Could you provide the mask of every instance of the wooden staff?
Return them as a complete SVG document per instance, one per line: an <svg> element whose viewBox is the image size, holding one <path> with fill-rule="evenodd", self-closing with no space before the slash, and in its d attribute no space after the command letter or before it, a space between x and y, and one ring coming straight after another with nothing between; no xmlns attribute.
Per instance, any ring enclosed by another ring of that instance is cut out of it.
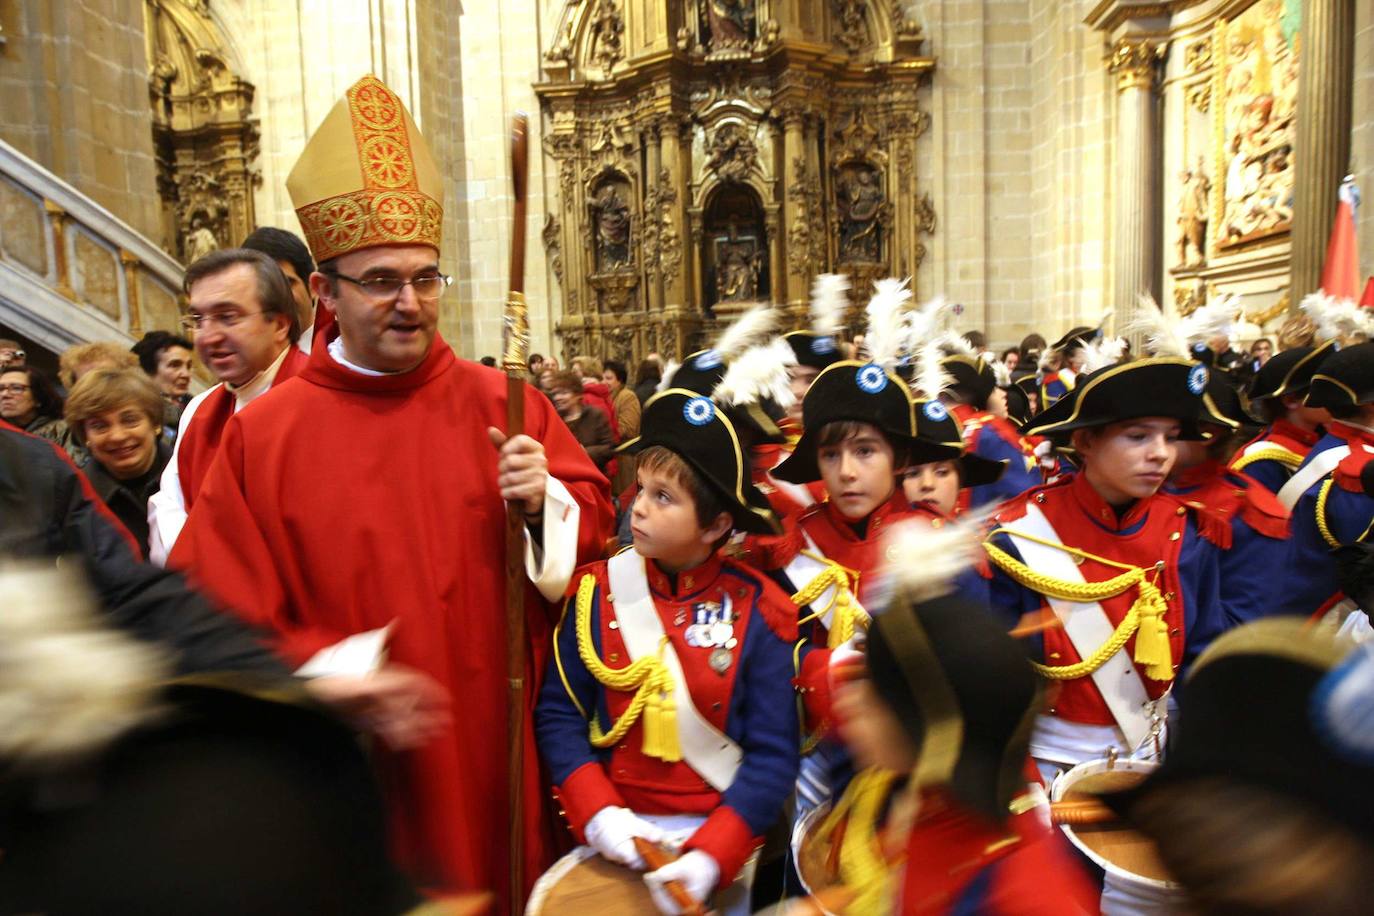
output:
<svg viewBox="0 0 1374 916"><path fill-rule="evenodd" d="M644 860L650 871L655 871L669 864L678 858L654 842L636 835L633 839L636 850ZM706 909L677 881L667 881L663 887L686 916L704 916Z"/></svg>
<svg viewBox="0 0 1374 916"><path fill-rule="evenodd" d="M517 502L508 502L506 524L506 607L508 684L508 789L509 809L510 905L512 913L522 913L524 888L523 837L523 804L526 636L525 605L524 538L525 520L523 506ZM503 365L507 378L507 438L513 438L524 433L524 381L528 358L529 337L527 309L523 292L528 154L527 115L517 112L512 120L511 155L514 200L509 289L504 315L504 342Z"/></svg>

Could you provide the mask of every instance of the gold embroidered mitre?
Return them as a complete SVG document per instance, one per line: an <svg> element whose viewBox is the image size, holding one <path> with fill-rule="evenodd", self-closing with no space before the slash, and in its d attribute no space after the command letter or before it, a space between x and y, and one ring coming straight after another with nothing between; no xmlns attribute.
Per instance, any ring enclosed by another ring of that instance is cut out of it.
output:
<svg viewBox="0 0 1374 916"><path fill-rule="evenodd" d="M323 262L355 250L384 244L422 244L440 248L443 189L441 176L419 130L398 97L376 77L368 74L351 86L312 135L287 179L287 187L315 261Z"/></svg>

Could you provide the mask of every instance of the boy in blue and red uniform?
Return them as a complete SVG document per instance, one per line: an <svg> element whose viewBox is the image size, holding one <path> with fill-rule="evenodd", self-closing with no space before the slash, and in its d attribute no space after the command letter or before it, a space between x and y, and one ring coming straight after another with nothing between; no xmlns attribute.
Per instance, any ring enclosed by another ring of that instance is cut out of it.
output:
<svg viewBox="0 0 1374 916"><path fill-rule="evenodd" d="M1305 405L1328 410L1332 418L1322 439L1314 445L1304 462L1279 492L1279 501L1292 509L1292 552L1288 576L1283 577L1283 606L1287 613L1311 616L1323 614L1340 600L1336 560L1331 552L1342 546L1370 540L1374 524L1374 342L1348 347L1330 356L1313 377Z"/></svg>
<svg viewBox="0 0 1374 916"><path fill-rule="evenodd" d="M662 911L679 912L662 885L677 880L700 902L740 881L723 902L727 912L748 904L749 858L778 819L797 775L799 734L792 683L797 610L773 582L717 552L733 528L762 533L776 531L776 517L748 480L748 464L731 421L709 400L685 389L668 389L646 403L641 436L621 447L637 453L638 491L631 511L634 548L582 569L556 635L554 655L536 708L536 736L573 833L610 860L643 869L633 838L682 840L683 857L644 877Z"/></svg>
<svg viewBox="0 0 1374 916"><path fill-rule="evenodd" d="M1286 349L1273 357L1254 375L1246 393L1257 416L1261 416L1269 423L1256 437L1241 447L1231 460L1230 468L1255 480L1276 494L1301 464L1322 435L1322 427L1331 420L1328 411L1304 403L1314 375L1337 349L1334 342Z"/></svg>
<svg viewBox="0 0 1374 916"><path fill-rule="evenodd" d="M942 360L942 366L955 381L939 395L959 424L968 451L990 461L1006 463L1006 470L996 482L968 487L960 496L960 508L973 508L1000 503L1044 482L1033 446L1007 418L993 409L1000 403L1005 414L1007 393L998 387L994 369L980 356L954 355Z"/></svg>
<svg viewBox="0 0 1374 916"><path fill-rule="evenodd" d="M1195 512L1200 535L1222 549L1219 559L1220 593L1227 625L1235 625L1277 613L1272 587L1256 571L1284 569L1289 557L1289 512L1271 491L1251 478L1236 472L1225 465L1240 428L1248 421L1238 394L1224 375L1210 373L1198 427L1209 439L1176 442L1177 458L1165 490L1178 496Z"/></svg>

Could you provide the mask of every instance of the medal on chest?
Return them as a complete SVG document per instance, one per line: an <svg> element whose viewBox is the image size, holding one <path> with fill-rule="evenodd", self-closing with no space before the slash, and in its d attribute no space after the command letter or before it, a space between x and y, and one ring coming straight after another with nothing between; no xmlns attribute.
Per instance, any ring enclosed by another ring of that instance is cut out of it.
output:
<svg viewBox="0 0 1374 916"><path fill-rule="evenodd" d="M692 622L684 631L684 638L688 646L711 650L708 659L709 666L719 674L725 674L733 661L732 651L738 643L734 633L735 618L729 596L724 596L724 602L706 601L694 603L690 611ZM685 618L681 612L674 622Z"/></svg>

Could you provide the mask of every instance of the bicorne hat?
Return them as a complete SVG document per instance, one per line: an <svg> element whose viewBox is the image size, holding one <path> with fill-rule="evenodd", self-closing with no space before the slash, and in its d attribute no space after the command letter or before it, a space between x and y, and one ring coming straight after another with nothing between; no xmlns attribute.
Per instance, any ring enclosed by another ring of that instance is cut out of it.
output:
<svg viewBox="0 0 1374 916"><path fill-rule="evenodd" d="M981 409L985 407L988 399L997 385L996 375L991 365L980 356L971 356L960 354L944 358L941 362L941 367L954 379L953 386L967 390L974 398L973 406Z"/></svg>
<svg viewBox="0 0 1374 916"><path fill-rule="evenodd" d="M1028 435L1063 437L1074 430L1101 426L1120 421L1148 417L1166 417L1176 419L1181 423L1181 439L1205 439L1198 427L1210 373L1205 366L1182 357L1155 357L1106 366L1080 377L1071 392L1031 419L1022 429Z"/></svg>
<svg viewBox="0 0 1374 916"><path fill-rule="evenodd" d="M1327 408L1354 407L1362 404L1374 402L1374 341L1347 347L1327 357L1312 378L1305 404L1310 407Z"/></svg>
<svg viewBox="0 0 1374 916"><path fill-rule="evenodd" d="M962 487L979 486L994 483L1000 479L1006 468L1006 461L993 461L968 451L957 422L940 400L923 400L917 399L914 403L917 425L917 442L932 449L945 449L949 452L937 460L956 460L960 466Z"/></svg>
<svg viewBox="0 0 1374 916"><path fill-rule="evenodd" d="M829 335L807 330L800 330L782 335L792 349L798 364L816 369L823 370L844 358L834 337Z"/></svg>
<svg viewBox="0 0 1374 916"><path fill-rule="evenodd" d="M1310 387L1313 375L1320 370L1325 361L1339 349L1335 341L1329 341L1317 346L1303 346L1291 348L1275 354L1255 373L1247 389L1247 396L1251 402L1266 398L1272 398L1303 393Z"/></svg>
<svg viewBox="0 0 1374 916"><path fill-rule="evenodd" d="M667 381L668 386L710 397L725 375L728 365L719 352L713 349L699 350L688 356ZM739 432L744 432L751 441L747 446L765 443L783 443L788 438L778 425L778 421L786 412L767 400L723 408Z"/></svg>

